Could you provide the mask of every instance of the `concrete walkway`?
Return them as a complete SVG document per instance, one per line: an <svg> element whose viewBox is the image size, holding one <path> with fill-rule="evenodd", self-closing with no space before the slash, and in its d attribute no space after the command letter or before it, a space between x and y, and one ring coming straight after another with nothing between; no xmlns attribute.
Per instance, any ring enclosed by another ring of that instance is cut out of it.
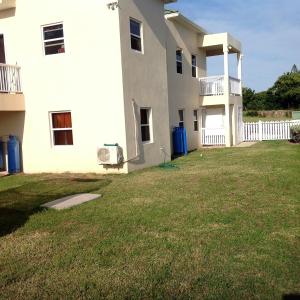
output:
<svg viewBox="0 0 300 300"><path fill-rule="evenodd" d="M41 205L41 207L54 209L59 210L61 210L69 208L88 202L96 199L101 197L103 195L97 194L79 194L75 195L69 196L49 202L45 204Z"/></svg>
<svg viewBox="0 0 300 300"><path fill-rule="evenodd" d="M242 143L234 147L238 147L242 148L246 147L250 147L258 143L256 142L242 142Z"/></svg>

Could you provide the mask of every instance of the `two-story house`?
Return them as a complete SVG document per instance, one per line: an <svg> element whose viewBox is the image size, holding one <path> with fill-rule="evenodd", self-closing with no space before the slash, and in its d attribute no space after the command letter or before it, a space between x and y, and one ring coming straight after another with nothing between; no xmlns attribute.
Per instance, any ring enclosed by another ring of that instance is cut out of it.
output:
<svg viewBox="0 0 300 300"><path fill-rule="evenodd" d="M211 34L177 12L165 10L164 5L177 0L100 0L42 0L1 0L0 5L0 139L5 141L9 135L17 136L21 144L22 169L27 173L50 172L117 172L124 173L170 160L172 153L172 131L175 126L184 126L187 130L189 151L205 145L234 145L240 142L239 122L241 122L241 44L228 34ZM99 164L99 149L105 145L113 145L117 143L122 150L123 161L114 165ZM224 55L224 74L207 78L206 58L214 55ZM238 79L229 77L228 55L235 52L238 59Z"/></svg>

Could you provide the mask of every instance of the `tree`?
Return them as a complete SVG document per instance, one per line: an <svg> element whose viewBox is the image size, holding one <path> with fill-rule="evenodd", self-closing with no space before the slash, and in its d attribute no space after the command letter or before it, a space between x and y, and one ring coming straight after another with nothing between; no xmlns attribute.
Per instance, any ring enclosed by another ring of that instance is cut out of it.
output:
<svg viewBox="0 0 300 300"><path fill-rule="evenodd" d="M295 64L294 64L291 70L291 73L299 73L300 72Z"/></svg>
<svg viewBox="0 0 300 300"><path fill-rule="evenodd" d="M245 87L243 89L243 105L245 110L252 110L253 104L255 100L255 91L249 88Z"/></svg>
<svg viewBox="0 0 300 300"><path fill-rule="evenodd" d="M272 88L268 90L268 93L271 94L275 101L279 106L280 108L285 109L300 108L300 72L294 72L292 73L286 73L279 77Z"/></svg>

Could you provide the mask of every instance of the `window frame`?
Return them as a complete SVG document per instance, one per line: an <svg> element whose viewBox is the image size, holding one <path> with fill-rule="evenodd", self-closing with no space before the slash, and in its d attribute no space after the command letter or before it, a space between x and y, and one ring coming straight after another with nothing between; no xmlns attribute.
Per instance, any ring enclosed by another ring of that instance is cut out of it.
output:
<svg viewBox="0 0 300 300"><path fill-rule="evenodd" d="M57 148L72 147L74 146L74 142L73 127L72 113L71 110L65 110L61 111L49 111L50 128L51 144L53 148ZM71 115L72 128L53 128L53 114L62 114L65 113L70 113ZM72 144L60 145L56 145L55 142L55 137L54 133L57 131L71 131L72 133L72 139L73 143Z"/></svg>
<svg viewBox="0 0 300 300"><path fill-rule="evenodd" d="M192 73L192 76L193 78L197 78L197 72L198 74L197 69L197 56L194 54L192 54L191 57ZM194 61L195 59L195 63L194 65Z"/></svg>
<svg viewBox="0 0 300 300"><path fill-rule="evenodd" d="M179 109L178 111L179 121L178 126L182 128L184 128L185 120L184 122L185 118L185 113L184 109ZM179 112L182 112L182 119L181 117L181 113Z"/></svg>
<svg viewBox="0 0 300 300"><path fill-rule="evenodd" d="M51 56L59 54L65 54L66 52L65 34L64 28L64 24L61 20L61 22L52 23L43 25L41 25L42 43L43 48L43 52L44 56ZM51 39L45 39L44 33L45 33L44 29L48 27L55 26L57 25L62 25L63 37ZM64 51L51 54L46 54L46 43L48 42L52 42L59 41L61 40L64 42L62 43Z"/></svg>
<svg viewBox="0 0 300 300"><path fill-rule="evenodd" d="M142 144L149 144L153 143L153 131L152 114L152 108L150 107L141 107L140 110L140 124L141 140ZM146 110L148 113L147 112L148 121L147 119L148 123L146 124L142 124L141 116L141 112L142 110ZM142 128L145 127L149 127L149 140L147 140L143 141L143 133Z"/></svg>
<svg viewBox="0 0 300 300"><path fill-rule="evenodd" d="M193 112L193 118L194 118L193 122L194 128L194 132L199 132L199 111L198 109L194 109Z"/></svg>
<svg viewBox="0 0 300 300"><path fill-rule="evenodd" d="M183 50L184 49L178 48L176 50L176 70L177 74L183 75ZM178 64L182 65L181 66L181 72L178 71ZM178 60L178 56L177 52L180 52L180 56L181 58L182 59Z"/></svg>
<svg viewBox="0 0 300 300"><path fill-rule="evenodd" d="M129 17L129 26L130 42L130 46L131 50L137 53L144 54L144 44L143 39L144 41L143 34L143 22L140 21L132 17ZM140 32L140 36L137 35L131 32L131 21L135 22L135 23L139 24ZM140 39L141 49L139 50L132 48L132 37Z"/></svg>

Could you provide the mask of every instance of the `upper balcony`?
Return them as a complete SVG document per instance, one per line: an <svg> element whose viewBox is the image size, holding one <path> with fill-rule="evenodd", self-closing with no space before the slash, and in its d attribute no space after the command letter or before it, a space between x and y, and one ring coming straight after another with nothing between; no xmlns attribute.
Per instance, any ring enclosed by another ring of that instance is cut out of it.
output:
<svg viewBox="0 0 300 300"><path fill-rule="evenodd" d="M16 8L16 0L0 0L0 11L7 10L7 9Z"/></svg>
<svg viewBox="0 0 300 300"><path fill-rule="evenodd" d="M22 92L20 76L20 66L15 65L0 64L0 111L25 111L25 105L24 96Z"/></svg>
<svg viewBox="0 0 300 300"><path fill-rule="evenodd" d="M200 95L203 96L217 96L224 95L225 93L225 84L224 75L219 75L221 76L213 76L201 78L199 78L200 84ZM242 94L241 87L241 80L229 76L229 94L232 96L239 96Z"/></svg>

